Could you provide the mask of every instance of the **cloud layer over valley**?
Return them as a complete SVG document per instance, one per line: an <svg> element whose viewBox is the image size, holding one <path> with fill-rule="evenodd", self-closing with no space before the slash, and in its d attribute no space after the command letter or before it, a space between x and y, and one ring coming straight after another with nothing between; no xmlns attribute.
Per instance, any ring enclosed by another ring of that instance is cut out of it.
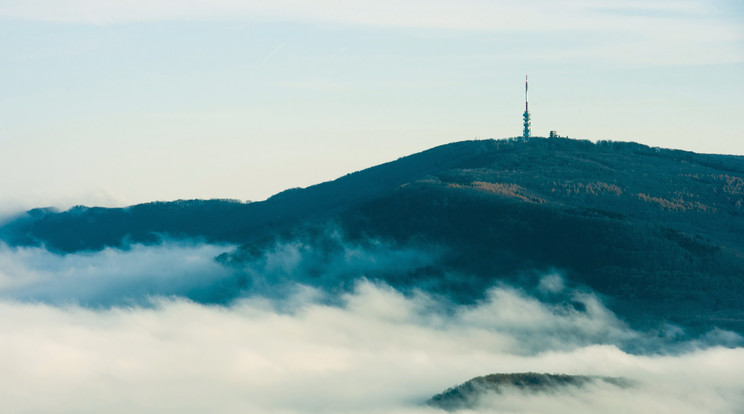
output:
<svg viewBox="0 0 744 414"><path fill-rule="evenodd" d="M209 302L223 298L233 278L233 273L213 260L215 256L233 247L224 245L209 245L183 241L166 243L156 246L132 245L128 250L106 249L100 252L87 252L65 255L54 254L42 248L10 248L0 243L0 297L26 301L38 301L56 305L79 304L86 306L101 306L146 304L153 296L186 296L201 302Z"/></svg>
<svg viewBox="0 0 744 414"><path fill-rule="evenodd" d="M326 271L360 273L350 287L328 302L328 292L300 284L280 298L244 292L223 305L202 304L183 298L203 288L213 292L216 286L235 286L236 271L212 259L232 247L187 243L167 243L160 246L133 246L127 251L114 250L58 256L37 248L0 248L0 369L0 410L4 412L88 413L106 412L329 413L420 413L441 412L423 404L429 397L472 377L497 372L543 372L622 377L636 382L628 389L597 384L558 393L529 394L515 390L481 397L481 412L582 412L733 412L744 403L744 349L690 343L672 353L632 354L621 350L630 343L655 342L648 334L632 330L610 312L592 293L567 290L559 275L545 275L536 291L540 299L508 286L494 286L480 302L461 306L421 291L400 292L384 284L364 278L366 260L391 269L400 262L402 272L432 260L423 253L380 245L366 249L349 245L329 256L310 255L311 247L295 243L275 245L246 266L241 275L277 272L279 267L287 278L308 270L308 263L325 256ZM572 299L566 302L552 302L544 299L561 293Z"/></svg>

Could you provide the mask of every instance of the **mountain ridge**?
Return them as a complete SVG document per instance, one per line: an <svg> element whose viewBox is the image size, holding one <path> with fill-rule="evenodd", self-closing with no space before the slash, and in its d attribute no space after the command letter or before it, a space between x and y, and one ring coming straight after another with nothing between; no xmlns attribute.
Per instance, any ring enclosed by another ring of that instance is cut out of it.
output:
<svg viewBox="0 0 744 414"><path fill-rule="evenodd" d="M466 302L478 299L489 286L500 281L533 289L537 273L557 268L571 284L596 291L626 320L645 328L672 323L703 332L718 326L744 334L744 181L744 157L696 153L648 147L637 143L534 138L522 139L462 141L441 146L303 189L289 189L261 202L248 203L220 200L198 200L141 204L121 209L75 208L62 213L38 209L0 227L0 239L13 246L42 245L61 254L109 247L124 248L131 243L157 244L163 237L190 238L241 245L237 250L221 256L221 262L239 269L251 260L261 259L275 243L296 240L320 252L338 250L340 243L323 230L330 225L341 230L347 243L363 244L376 239L397 247L444 251L436 262L394 273L372 272L372 276L401 289L422 288ZM300 282L344 285L362 275L351 271L334 281L309 278Z"/></svg>
<svg viewBox="0 0 744 414"><path fill-rule="evenodd" d="M540 144L550 146L560 143L564 146L574 145L580 148L605 147L639 155L690 162L722 171L744 173L744 156L708 154L698 154L687 151L663 149L630 142L599 141L595 143L561 138L546 139L542 138L532 138L526 141L518 137L505 140L482 140L462 141L443 145L389 162L348 174L335 180L320 183L304 188L293 188L282 191L263 201L244 203L230 199L156 201L118 208L76 206L66 211L61 212L53 208L35 208L25 214L36 221L52 215L74 215L81 210L88 209L92 212L123 212L156 206L161 207L170 205L179 210L186 205L197 210L200 204L224 207L245 211L241 219L249 222L249 226L239 227L232 233L241 232L263 220L275 221L293 219L299 216L311 216L321 210L330 210L348 205L349 201L363 201L416 179L440 172L467 161L477 162L479 158L505 146L505 151L514 151L518 145ZM11 239L11 244L30 245L41 240L13 240L8 227L27 221L27 217L19 217L3 224L1 236L5 239ZM53 243L47 247L63 252L101 248L105 245L77 246L58 246ZM227 241L235 241L235 237L228 230L217 236ZM648 202L662 203L666 201L644 194ZM145 242L154 241L151 236L141 240L137 237L132 240ZM669 208L686 208L684 205L670 203ZM359 191L360 182L365 183L366 191ZM170 229L162 228L154 231L168 233ZM395 175L390 172L391 166L395 166ZM495 189L503 193L509 189ZM47 235L42 234L38 239L43 239ZM352 194L345 198L342 194ZM266 212L273 211L273 215Z"/></svg>

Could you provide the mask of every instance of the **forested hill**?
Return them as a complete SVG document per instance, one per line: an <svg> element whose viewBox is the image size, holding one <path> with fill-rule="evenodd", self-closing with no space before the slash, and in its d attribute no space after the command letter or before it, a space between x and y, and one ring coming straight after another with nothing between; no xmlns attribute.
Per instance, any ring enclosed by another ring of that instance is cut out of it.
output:
<svg viewBox="0 0 744 414"><path fill-rule="evenodd" d="M242 243L284 230L314 218L324 218L393 192L401 185L466 164L481 153L483 142L473 141L450 144L347 175L336 180L301 189L297 188L286 190L264 201L246 204L236 200L184 200L146 203L123 208L108 208L77 206L62 212L52 208L33 209L0 227L0 238L10 245L44 245L49 249L64 253L86 250L99 250L105 247L121 247L131 243L157 243L162 236L203 238L208 241Z"/></svg>
<svg viewBox="0 0 744 414"><path fill-rule="evenodd" d="M330 222L340 229L347 241L382 240L397 246L432 246L445 252L437 263L400 274L373 274L400 288L423 286L462 301L474 300L497 279L517 284L532 283L526 273L558 268L572 284L589 287L605 297L617 313L640 323L661 319L692 327L720 326L744 333L744 157L702 154L649 147L634 143L603 142L534 138L456 142L307 188L288 190L262 202L244 203L225 200L158 202L117 209L77 207L65 212L33 210L0 228L0 237L11 245L43 245L60 253L122 246L134 242L155 243L162 237L193 237L242 244L244 248L221 260L236 266L257 256L273 240L302 237L320 250L329 248L328 235L318 230ZM349 273L338 278L360 277Z"/></svg>
<svg viewBox="0 0 744 414"><path fill-rule="evenodd" d="M581 391L587 393L596 392L597 385L602 385L620 388L627 388L635 386L633 382L623 378L573 375L545 374L528 372L528 373L493 374L477 377L434 396L427 401L428 405L452 412L466 409L475 410L482 404L487 406L488 402L481 399L489 396L493 397L504 392L512 392L519 391L532 394L547 393L558 393L569 389L574 392Z"/></svg>

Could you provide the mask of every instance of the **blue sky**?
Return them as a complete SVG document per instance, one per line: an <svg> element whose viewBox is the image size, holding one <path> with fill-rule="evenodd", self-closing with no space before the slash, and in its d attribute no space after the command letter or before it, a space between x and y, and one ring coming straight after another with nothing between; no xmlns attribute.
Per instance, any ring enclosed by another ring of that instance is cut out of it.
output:
<svg viewBox="0 0 744 414"><path fill-rule="evenodd" d="M477 138L504 138L521 134L524 74L529 73L534 135L544 135L551 129L574 138L632 140L651 145L704 152L744 154L744 102L744 5L735 0L559 1L536 0L516 2L471 0L457 1L281 1L270 2L220 1L0 0L0 169L0 213L42 205L121 205L154 200L224 197L258 201L286 188L310 185L447 142Z"/></svg>

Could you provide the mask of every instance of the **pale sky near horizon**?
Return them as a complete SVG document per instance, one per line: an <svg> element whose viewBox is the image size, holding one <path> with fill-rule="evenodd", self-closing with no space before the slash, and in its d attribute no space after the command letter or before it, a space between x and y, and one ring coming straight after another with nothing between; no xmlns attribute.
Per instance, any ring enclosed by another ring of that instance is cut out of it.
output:
<svg viewBox="0 0 744 414"><path fill-rule="evenodd" d="M534 135L545 136L551 129L575 139L637 141L648 145L702 152L744 155L744 2L737 0L538 0L508 1L460 0L241 1L91 0L0 1L0 214L38 206L68 207L75 204L117 206L149 201L197 198L263 199L286 188L307 186L452 141L479 138L503 138L521 135L525 73L530 75L530 102Z"/></svg>

